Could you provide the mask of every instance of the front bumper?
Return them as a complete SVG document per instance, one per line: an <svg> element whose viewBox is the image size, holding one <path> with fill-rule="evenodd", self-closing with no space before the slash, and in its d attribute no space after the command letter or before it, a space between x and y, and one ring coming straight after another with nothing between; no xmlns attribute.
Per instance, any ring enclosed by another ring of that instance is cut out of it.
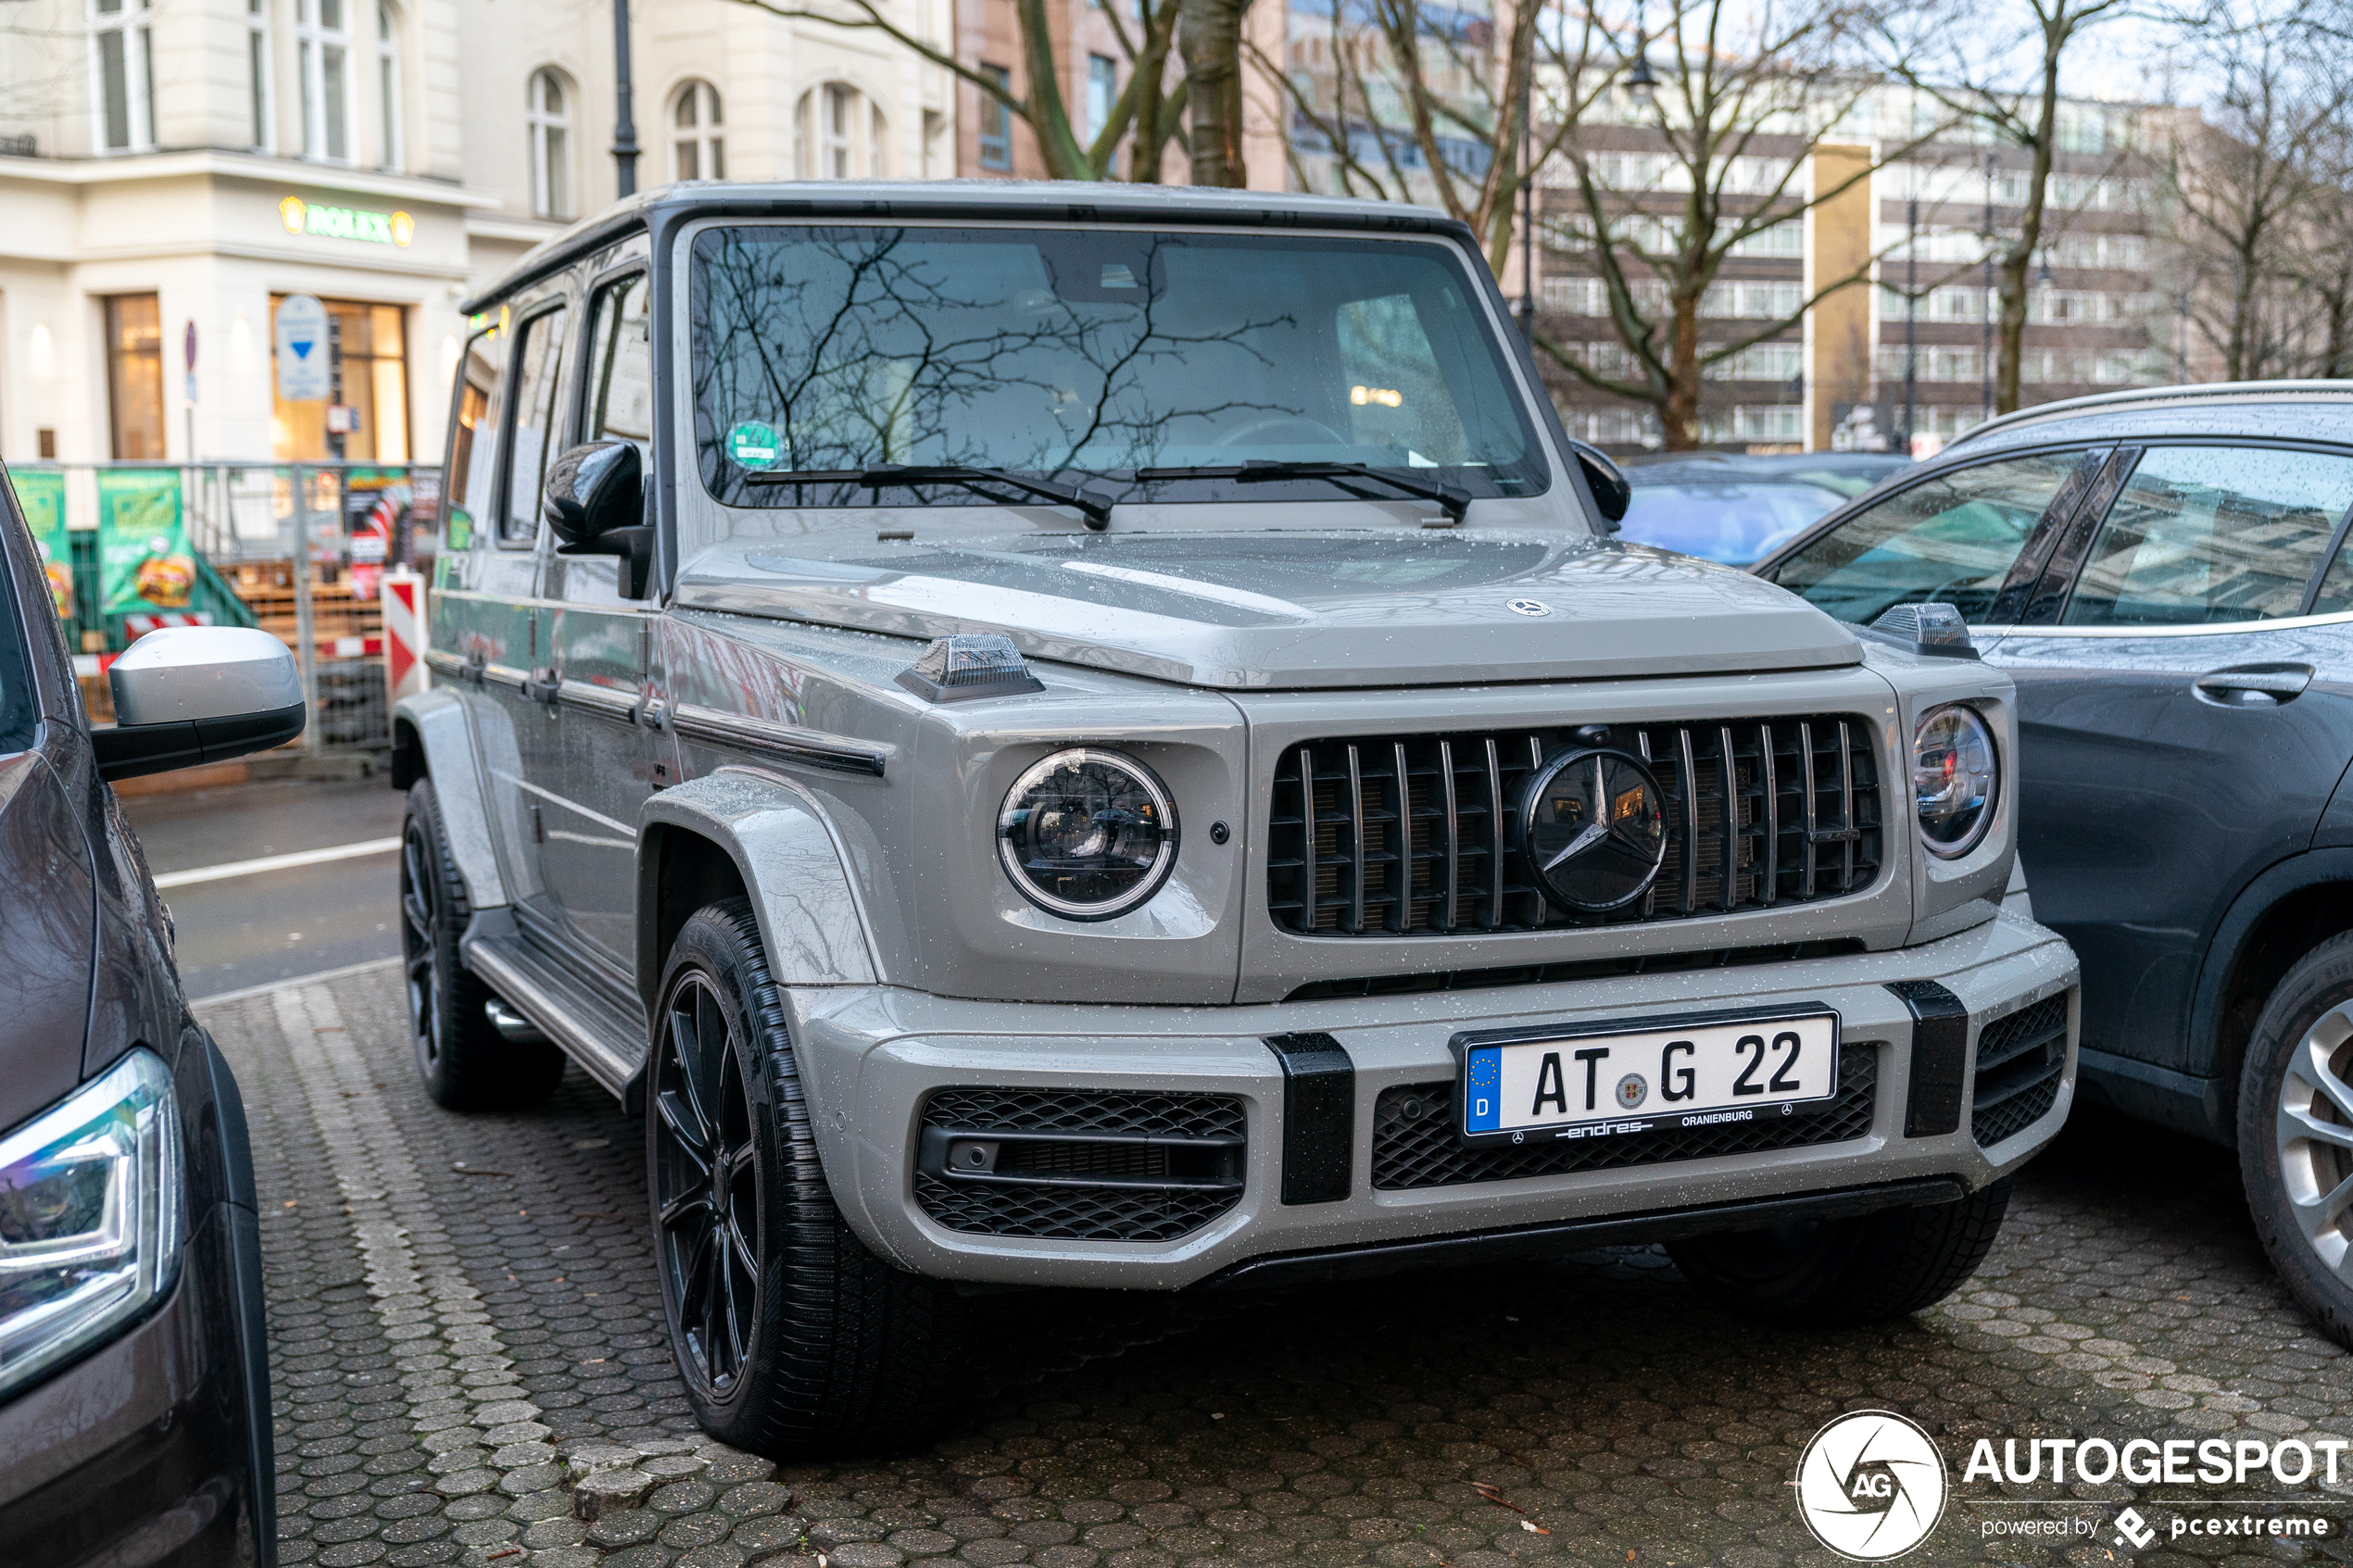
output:
<svg viewBox="0 0 2353 1568"><path fill-rule="evenodd" d="M1726 1211L1797 1195L1882 1190L1894 1203L1984 1185L2021 1164L2058 1130L2073 1097L2077 1034L2075 957L2053 932L2003 913L1962 934L1914 947L1802 961L1472 991L1225 1008L1038 1006L963 1001L888 987L814 988L794 994L795 1039L828 1180L849 1223L876 1251L921 1275L988 1284L1170 1289L1232 1278L1251 1261L1350 1251L1415 1261L1403 1243L1703 1208ZM1834 1141L1628 1163L1566 1173L1400 1186L1392 1161L1377 1173L1373 1134L1382 1091L1453 1080L1452 1036L1462 1030L1578 1023L1796 1001L1836 1009L1849 1052L1867 1051L1869 1084ZM925 1104L937 1090L962 1088L1147 1090L1235 1097L1248 1128L1239 1201L1189 1233L1164 1241L1101 1241L982 1234L940 1224L917 1199L916 1173ZM1983 1148L1972 1137L1966 1075L1957 1128L1907 1136L1916 1045L1927 1052L1931 1029L1890 984L1936 981L1967 1010L1970 1061L1982 1028L2054 996L2066 996L2064 1064L2046 1110ZM1286 1070L1270 1038L1326 1035L1347 1058L1321 1129L1345 1126L1346 1143L1327 1143L1323 1179L1302 1182L1297 1166L1317 1141L1286 1126Z"/></svg>

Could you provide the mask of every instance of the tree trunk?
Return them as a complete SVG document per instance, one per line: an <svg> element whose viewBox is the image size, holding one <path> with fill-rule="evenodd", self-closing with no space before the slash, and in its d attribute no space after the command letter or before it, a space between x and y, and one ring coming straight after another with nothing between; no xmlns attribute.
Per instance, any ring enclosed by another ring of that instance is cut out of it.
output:
<svg viewBox="0 0 2353 1568"><path fill-rule="evenodd" d="M2005 256L1996 266L1997 312L1995 336L1994 410L1997 414L2012 412L2020 406L2022 332L2027 314L2027 285L2030 252Z"/></svg>
<svg viewBox="0 0 2353 1568"><path fill-rule="evenodd" d="M1673 299L1667 399L1660 409L1664 445L1667 451L1691 451L1701 445L1700 415L1701 381L1698 332L1699 296L1688 294Z"/></svg>
<svg viewBox="0 0 2353 1568"><path fill-rule="evenodd" d="M1072 128L1060 85L1059 64L1055 58L1045 0L1019 0L1017 11L1022 37L1026 82L1026 119L1032 131L1050 178L1061 180L1091 180L1099 178Z"/></svg>
<svg viewBox="0 0 2353 1568"><path fill-rule="evenodd" d="M1179 43L1189 88L1190 174L1193 185L1241 187L1248 183L1242 144L1243 116L1240 51L1241 20L1250 0L1181 0Z"/></svg>

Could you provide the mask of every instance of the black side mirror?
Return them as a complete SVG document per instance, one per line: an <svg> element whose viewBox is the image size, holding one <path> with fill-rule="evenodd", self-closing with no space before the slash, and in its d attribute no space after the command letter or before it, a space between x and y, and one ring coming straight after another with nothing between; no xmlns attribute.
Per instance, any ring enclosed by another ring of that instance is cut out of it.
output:
<svg viewBox="0 0 2353 1568"><path fill-rule="evenodd" d="M1597 448L1571 438L1570 445L1604 519L1612 525L1610 532L1617 532L1616 526L1625 516L1630 505L1631 486L1625 475L1610 458Z"/></svg>
<svg viewBox="0 0 2353 1568"><path fill-rule="evenodd" d="M560 455L547 472L542 512L560 543L558 553L568 557L604 556L619 558L623 563L621 591L628 598L645 597L653 558L653 530L645 521L645 487L641 456L636 445L626 441L598 441L577 445Z"/></svg>

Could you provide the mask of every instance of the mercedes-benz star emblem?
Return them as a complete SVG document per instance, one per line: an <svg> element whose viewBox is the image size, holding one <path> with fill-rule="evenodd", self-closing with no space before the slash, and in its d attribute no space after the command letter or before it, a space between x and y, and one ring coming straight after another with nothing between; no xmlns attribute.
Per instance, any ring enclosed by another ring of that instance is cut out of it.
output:
<svg viewBox="0 0 2353 1568"><path fill-rule="evenodd" d="M1659 872L1667 843L1660 786L1641 759L1623 751L1600 748L1567 751L1549 760L1532 779L1521 805L1522 843L1533 872L1551 901L1564 909L1595 913L1621 908L1645 894Z"/></svg>
<svg viewBox="0 0 2353 1568"><path fill-rule="evenodd" d="M1530 598L1516 598L1507 602L1507 608L1516 614L1531 617L1541 617L1551 614L1551 608L1541 601Z"/></svg>

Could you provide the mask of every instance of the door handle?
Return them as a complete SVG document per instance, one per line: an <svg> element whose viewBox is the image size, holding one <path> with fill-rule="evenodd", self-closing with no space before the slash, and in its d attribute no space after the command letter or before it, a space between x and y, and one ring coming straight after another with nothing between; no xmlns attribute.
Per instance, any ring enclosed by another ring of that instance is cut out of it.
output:
<svg viewBox="0 0 2353 1568"><path fill-rule="evenodd" d="M2294 699L2307 689L2314 673L2311 666L2282 663L2218 670L2196 677L2193 686L2202 699L2223 706L2245 707L2272 707Z"/></svg>

